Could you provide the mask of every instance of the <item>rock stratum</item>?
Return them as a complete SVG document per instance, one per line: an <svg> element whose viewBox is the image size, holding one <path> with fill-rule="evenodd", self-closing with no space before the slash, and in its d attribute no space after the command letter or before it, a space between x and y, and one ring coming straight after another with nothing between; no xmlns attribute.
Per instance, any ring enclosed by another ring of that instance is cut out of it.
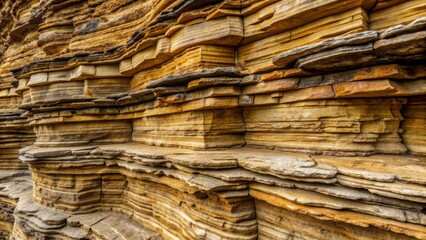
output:
<svg viewBox="0 0 426 240"><path fill-rule="evenodd" d="M0 5L0 239L328 239L426 239L426 1L419 0L126 0L1 0Z"/></svg>

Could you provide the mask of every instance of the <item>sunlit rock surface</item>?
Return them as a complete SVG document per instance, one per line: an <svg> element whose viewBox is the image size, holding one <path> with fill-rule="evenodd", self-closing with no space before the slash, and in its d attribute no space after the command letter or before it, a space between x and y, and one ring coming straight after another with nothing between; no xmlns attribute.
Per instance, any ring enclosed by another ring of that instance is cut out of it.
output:
<svg viewBox="0 0 426 240"><path fill-rule="evenodd" d="M314 1L278 0L47 0L5 0L0 2L0 239L325 239L426 239L426 3L422 0L326 0Z"/></svg>

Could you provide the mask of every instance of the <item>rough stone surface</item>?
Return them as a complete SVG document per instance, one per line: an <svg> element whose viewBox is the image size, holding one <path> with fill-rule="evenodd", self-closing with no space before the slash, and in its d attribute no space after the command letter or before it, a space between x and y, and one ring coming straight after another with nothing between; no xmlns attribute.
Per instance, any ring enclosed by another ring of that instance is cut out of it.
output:
<svg viewBox="0 0 426 240"><path fill-rule="evenodd" d="M66 239L242 239L426 239L426 13L425 0L322 0L318 1L236 0L66 0L62 1L20 0L2 0L0 4L0 240Z"/></svg>

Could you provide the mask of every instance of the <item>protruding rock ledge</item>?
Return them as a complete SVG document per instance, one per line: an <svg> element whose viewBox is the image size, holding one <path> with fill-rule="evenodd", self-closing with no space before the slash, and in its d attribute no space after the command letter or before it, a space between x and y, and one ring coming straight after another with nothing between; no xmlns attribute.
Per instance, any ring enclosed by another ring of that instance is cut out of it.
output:
<svg viewBox="0 0 426 240"><path fill-rule="evenodd" d="M425 235L420 226L426 226L426 216L420 212L426 196L426 180L422 179L422 172L426 171L425 158L421 157L390 155L378 155L370 157L342 157L318 156L245 148L237 150L225 150L217 152L183 150L185 149L156 147L131 143L133 144L107 145L96 147L45 148L31 147L21 152L22 160L26 161L38 179L36 199L53 206L73 211L90 206L94 209L103 209L111 205L127 214L127 204L122 200L114 203L101 196L99 200L87 202L91 198L88 194L96 196L99 185L94 182L81 190L86 189L87 194L65 204L64 200L70 198L65 195L57 195L65 189L57 185L54 192L44 183L55 176L55 169L60 168L64 177L60 177L64 183L68 181L66 176L71 174L76 176L76 181L81 183L94 172L117 176L110 179L105 175L101 181L103 195L112 194L125 197L128 186L120 190L112 187L124 180L130 188L135 180L147 184L161 184L177 189L184 194L193 195L200 200L215 196L232 201L247 195L249 189L255 199L265 200L260 193L271 195L305 208L309 206L320 207L326 211L344 210L348 215L337 220L361 226L373 226L417 237ZM222 216L229 219L239 218L242 224L248 224L248 219L241 212ZM378 224L377 218L389 219ZM134 195L132 202L143 196ZM182 209L190 218L195 216ZM366 214L362 222L357 218ZM211 170L219 168L216 164L220 165L221 171ZM206 228L207 232L216 230Z"/></svg>

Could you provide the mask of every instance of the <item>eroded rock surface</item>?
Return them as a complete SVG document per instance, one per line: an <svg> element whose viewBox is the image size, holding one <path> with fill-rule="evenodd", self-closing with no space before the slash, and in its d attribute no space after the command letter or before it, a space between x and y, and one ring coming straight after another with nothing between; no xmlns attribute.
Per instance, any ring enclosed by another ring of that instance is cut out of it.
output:
<svg viewBox="0 0 426 240"><path fill-rule="evenodd" d="M421 0L323 0L319 1L233 0L118 0L12 1L0 1L0 239L345 239L426 239L426 13L426 3Z"/></svg>

